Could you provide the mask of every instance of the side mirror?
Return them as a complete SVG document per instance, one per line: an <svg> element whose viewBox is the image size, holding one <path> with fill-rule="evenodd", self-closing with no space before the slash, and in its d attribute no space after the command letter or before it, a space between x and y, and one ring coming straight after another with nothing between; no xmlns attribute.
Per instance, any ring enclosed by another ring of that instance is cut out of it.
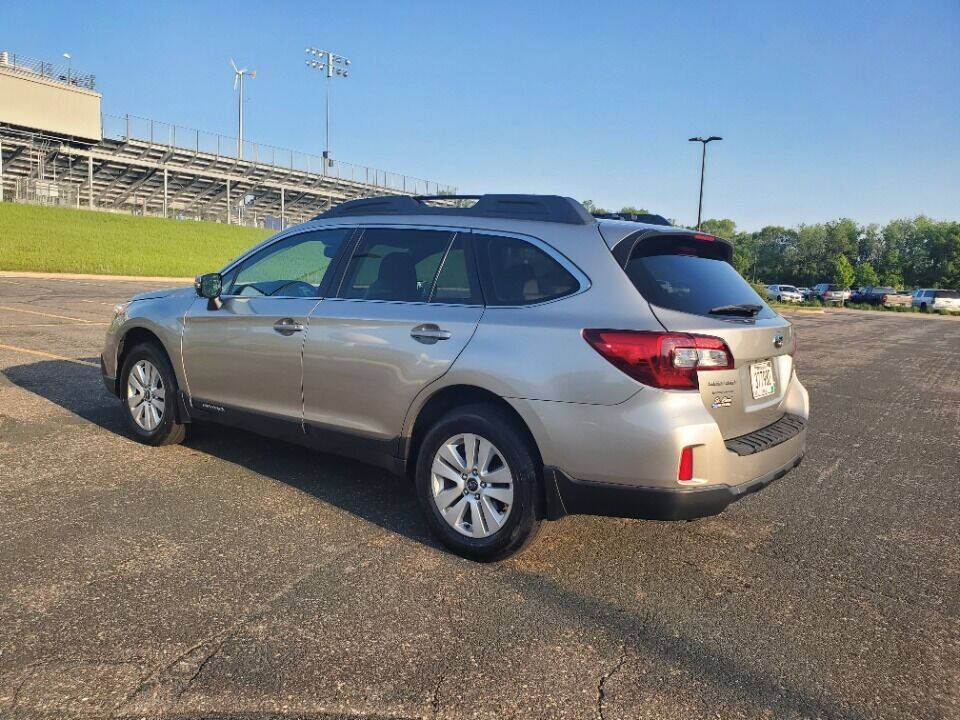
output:
<svg viewBox="0 0 960 720"><path fill-rule="evenodd" d="M208 273L197 277L195 284L195 288L198 296L213 300L219 298L222 292L223 279L220 273Z"/></svg>

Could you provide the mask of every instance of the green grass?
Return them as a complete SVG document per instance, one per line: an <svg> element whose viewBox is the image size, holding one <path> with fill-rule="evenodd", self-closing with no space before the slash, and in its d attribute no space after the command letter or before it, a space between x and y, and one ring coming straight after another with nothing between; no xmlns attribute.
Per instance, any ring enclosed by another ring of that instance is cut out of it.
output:
<svg viewBox="0 0 960 720"><path fill-rule="evenodd" d="M154 276L187 277L219 269L229 260L270 235L272 231L206 222L171 220L65 208L24 205L2 202L0 206L0 270Z"/></svg>

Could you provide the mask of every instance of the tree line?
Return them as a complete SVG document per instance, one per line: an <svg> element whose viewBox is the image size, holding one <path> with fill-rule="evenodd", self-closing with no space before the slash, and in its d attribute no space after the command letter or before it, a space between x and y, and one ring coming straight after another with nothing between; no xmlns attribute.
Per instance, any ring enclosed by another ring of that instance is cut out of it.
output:
<svg viewBox="0 0 960 720"><path fill-rule="evenodd" d="M701 230L724 238L734 242L734 266L749 281L764 283L786 283L808 287L825 281L848 287L881 285L899 288L935 287L960 289L960 221L938 221L922 216L893 220L882 226L875 224L861 225L848 218L817 224L802 224L794 227L768 226L756 232L739 232L731 219L712 219L702 222ZM641 214L647 211L629 207L619 211ZM587 208L597 212L606 212L587 200Z"/></svg>

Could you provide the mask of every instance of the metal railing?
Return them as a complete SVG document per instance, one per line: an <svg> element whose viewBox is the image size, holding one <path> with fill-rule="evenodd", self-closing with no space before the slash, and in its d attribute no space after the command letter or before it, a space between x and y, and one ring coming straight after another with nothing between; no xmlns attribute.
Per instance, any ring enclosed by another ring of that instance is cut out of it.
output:
<svg viewBox="0 0 960 720"><path fill-rule="evenodd" d="M94 74L80 73L73 70L71 65L66 63L57 64L21 55L4 50L0 50L0 68L15 72L26 76L41 77L65 84L92 90L96 88L96 78Z"/></svg>
<svg viewBox="0 0 960 720"><path fill-rule="evenodd" d="M321 156L243 140L242 153L237 137L202 131L131 115L120 116L102 113L103 138L122 141L135 140L179 148L184 150L280 168L327 176L331 178L417 195L455 194L456 187L403 174L335 160L326 161Z"/></svg>
<svg viewBox="0 0 960 720"><path fill-rule="evenodd" d="M14 196L14 202L42 205L49 205L75 207L80 207L80 184L74 183L32 178L21 178L16 180Z"/></svg>

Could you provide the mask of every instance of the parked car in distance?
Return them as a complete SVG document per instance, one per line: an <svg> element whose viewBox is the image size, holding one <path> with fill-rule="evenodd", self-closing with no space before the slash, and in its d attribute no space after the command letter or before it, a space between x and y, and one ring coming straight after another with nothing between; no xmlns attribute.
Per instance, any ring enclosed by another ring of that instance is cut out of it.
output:
<svg viewBox="0 0 960 720"><path fill-rule="evenodd" d="M913 306L918 308L923 312L938 310L960 311L960 291L947 289L928 289L918 289L913 296Z"/></svg>
<svg viewBox="0 0 960 720"><path fill-rule="evenodd" d="M779 302L800 302L804 299L802 295L795 286L782 284L765 285L766 294L767 298L775 300Z"/></svg>
<svg viewBox="0 0 960 720"><path fill-rule="evenodd" d="M594 218L572 198L536 195L482 195L468 209L441 205L451 197L378 197L349 201L265 240L219 270L199 276L194 287L147 291L115 307L101 358L104 385L115 395L130 436L148 445L179 443L191 422L204 420L247 428L360 460L409 477L429 528L445 546L471 559L491 561L516 553L533 538L541 521L575 513L678 521L711 515L788 473L804 456L809 399L792 362L797 341L791 323L773 311L732 266L733 244L709 234L658 224Z"/></svg>
<svg viewBox="0 0 960 720"><path fill-rule="evenodd" d="M891 287L885 286L879 287L867 287L862 289L851 297L851 302L855 302L873 305L882 305L888 307L897 307L895 306L908 307L912 305L913 298L912 294L907 291L899 291Z"/></svg>
<svg viewBox="0 0 960 720"><path fill-rule="evenodd" d="M839 285L824 283L814 286L813 291L816 298L824 302L841 303L850 298L850 291L842 288Z"/></svg>
<svg viewBox="0 0 960 720"><path fill-rule="evenodd" d="M809 287L799 286L795 289L800 293L804 300L811 299L812 295L812 291Z"/></svg>

